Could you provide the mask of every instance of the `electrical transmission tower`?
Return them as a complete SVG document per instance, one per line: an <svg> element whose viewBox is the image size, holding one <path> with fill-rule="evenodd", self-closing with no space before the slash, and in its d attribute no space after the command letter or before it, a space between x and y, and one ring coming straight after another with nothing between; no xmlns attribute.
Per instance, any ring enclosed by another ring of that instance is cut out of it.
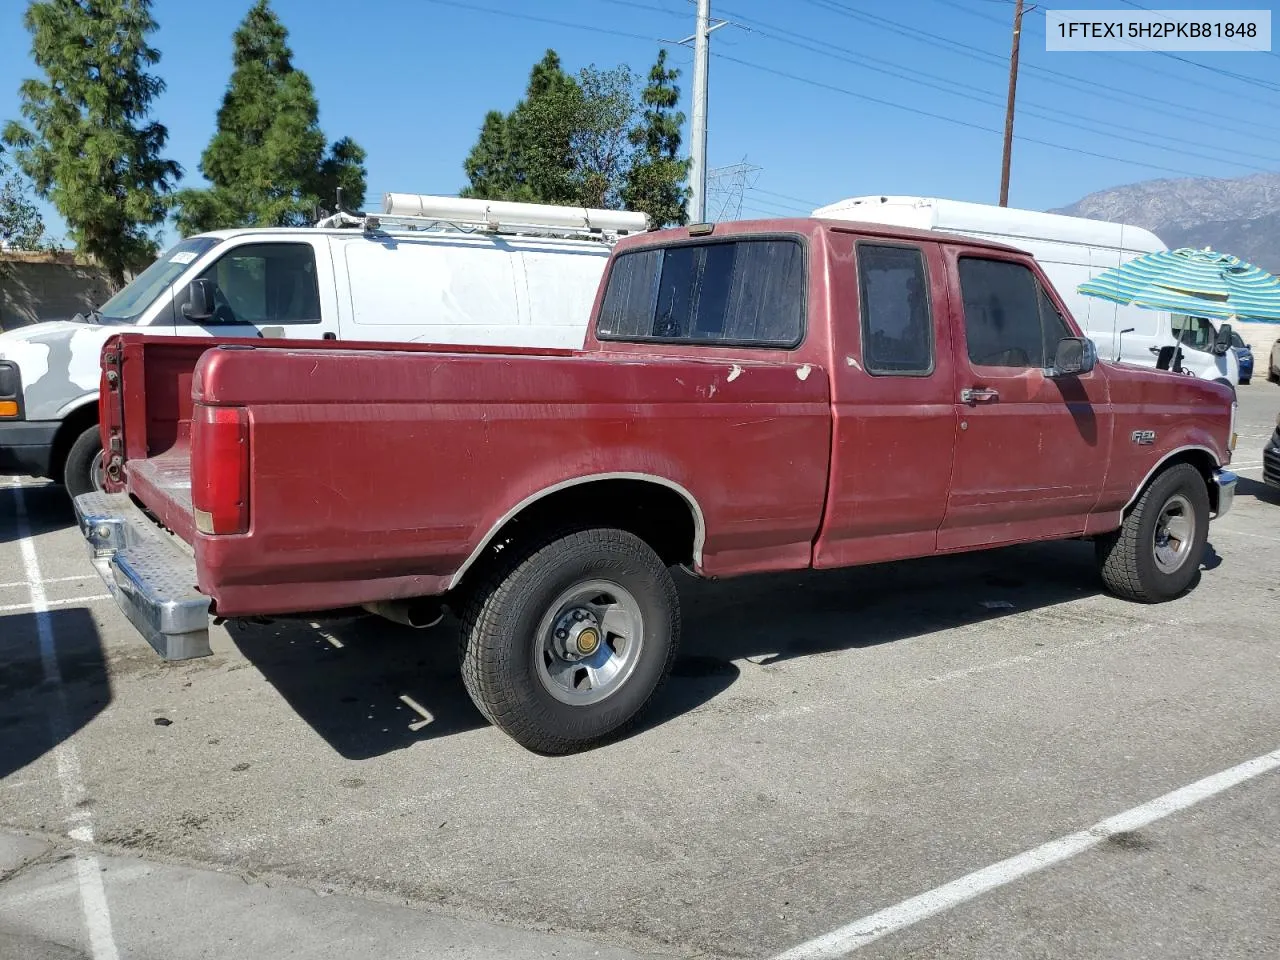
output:
<svg viewBox="0 0 1280 960"><path fill-rule="evenodd" d="M707 192L706 221L721 222L740 219L745 192L757 184L762 167L748 163L744 155L743 162L707 170Z"/></svg>

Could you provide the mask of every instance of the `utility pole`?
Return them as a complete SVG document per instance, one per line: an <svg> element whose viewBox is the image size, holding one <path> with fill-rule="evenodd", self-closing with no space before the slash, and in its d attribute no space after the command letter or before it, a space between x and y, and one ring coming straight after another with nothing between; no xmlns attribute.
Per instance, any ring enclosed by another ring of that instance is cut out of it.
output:
<svg viewBox="0 0 1280 960"><path fill-rule="evenodd" d="M709 45L709 35L717 29L729 25L729 21L720 20L713 23L710 17L710 0L697 0L697 16L695 34L678 41L662 41L683 45L694 44L694 67L690 162L690 222L697 223L705 220L707 166L706 157Z"/></svg>
<svg viewBox="0 0 1280 960"><path fill-rule="evenodd" d="M1005 121L999 202L1000 207L1008 207L1008 200L1015 104L1016 88L1019 62L1020 38L1024 8L1024 0L1016 0L1012 41L1006 115Z"/></svg>
<svg viewBox="0 0 1280 960"><path fill-rule="evenodd" d="M698 0L695 35L694 81L691 129L690 200L690 221L696 223L705 221L706 199L706 171L707 105L708 84L710 0Z"/></svg>

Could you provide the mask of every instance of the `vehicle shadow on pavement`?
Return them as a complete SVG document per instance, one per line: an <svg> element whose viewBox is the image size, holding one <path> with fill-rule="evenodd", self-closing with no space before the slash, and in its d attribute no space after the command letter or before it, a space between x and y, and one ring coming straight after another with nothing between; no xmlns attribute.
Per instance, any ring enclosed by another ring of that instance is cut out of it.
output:
<svg viewBox="0 0 1280 960"><path fill-rule="evenodd" d="M819 572L752 577L712 585L686 578L680 585L685 612L684 652L723 662L748 658L763 665L792 659L878 645L943 630L999 619L1008 615L1053 606L1103 592L1090 543L1057 542Z"/></svg>
<svg viewBox="0 0 1280 960"><path fill-rule="evenodd" d="M1267 484L1242 476L1238 478L1236 490L1237 496L1246 497L1252 497L1262 502L1275 505L1280 505L1280 490Z"/></svg>
<svg viewBox="0 0 1280 960"><path fill-rule="evenodd" d="M51 609L47 614L61 681L60 687L48 683L36 614L30 613L0 614L0 780L32 763L78 732L106 708L111 698L105 655L95 622L86 608Z"/></svg>
<svg viewBox="0 0 1280 960"><path fill-rule="evenodd" d="M234 645L298 714L343 758L357 760L373 758L424 741L480 729L490 725L466 694L458 662L459 622L451 616L428 630L413 630L371 615L316 623L292 622L227 627ZM646 722L660 723L693 709L727 688L739 674L735 665L688 656L678 659L672 676Z"/></svg>
<svg viewBox="0 0 1280 960"><path fill-rule="evenodd" d="M34 484L22 487L29 531L32 537L74 526L76 522L73 505L65 489L52 483ZM0 544L18 541L18 525L12 521L14 510L13 492L10 488L3 497L4 503L0 511Z"/></svg>
<svg viewBox="0 0 1280 960"><path fill-rule="evenodd" d="M265 625L227 625L231 641L302 719L346 759L367 759L409 747L416 743L488 726L464 691L457 661L457 624L451 618L428 630L414 630L369 615L311 623L299 621L281 621Z"/></svg>

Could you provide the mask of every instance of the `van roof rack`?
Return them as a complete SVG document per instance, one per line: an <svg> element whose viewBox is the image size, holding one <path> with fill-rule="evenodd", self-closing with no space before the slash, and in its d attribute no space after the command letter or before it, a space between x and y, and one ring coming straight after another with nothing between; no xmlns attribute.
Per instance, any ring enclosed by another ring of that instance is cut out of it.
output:
<svg viewBox="0 0 1280 960"><path fill-rule="evenodd" d="M402 226L412 230L421 229L434 230L450 228L466 232L552 236L576 236L612 241L623 235L646 231L651 227L648 214L638 212L478 199L397 193L386 193L383 198L382 211L378 213L354 213L340 208L339 212L316 223L317 228L358 227L367 233L381 232L384 225Z"/></svg>

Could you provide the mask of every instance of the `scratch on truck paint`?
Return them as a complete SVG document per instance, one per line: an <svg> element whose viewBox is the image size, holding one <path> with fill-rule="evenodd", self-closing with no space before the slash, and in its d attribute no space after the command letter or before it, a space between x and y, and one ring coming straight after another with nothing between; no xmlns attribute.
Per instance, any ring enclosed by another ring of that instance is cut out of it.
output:
<svg viewBox="0 0 1280 960"><path fill-rule="evenodd" d="M734 382L743 372L742 368L737 364L733 364L730 369L727 378L728 382Z"/></svg>
<svg viewBox="0 0 1280 960"><path fill-rule="evenodd" d="M812 372L812 366L809 364L805 364L796 370L796 376L801 381L805 381Z"/></svg>
<svg viewBox="0 0 1280 960"><path fill-rule="evenodd" d="M846 355L846 361L847 365L855 368L861 370L861 367L855 358L851 355Z"/></svg>

